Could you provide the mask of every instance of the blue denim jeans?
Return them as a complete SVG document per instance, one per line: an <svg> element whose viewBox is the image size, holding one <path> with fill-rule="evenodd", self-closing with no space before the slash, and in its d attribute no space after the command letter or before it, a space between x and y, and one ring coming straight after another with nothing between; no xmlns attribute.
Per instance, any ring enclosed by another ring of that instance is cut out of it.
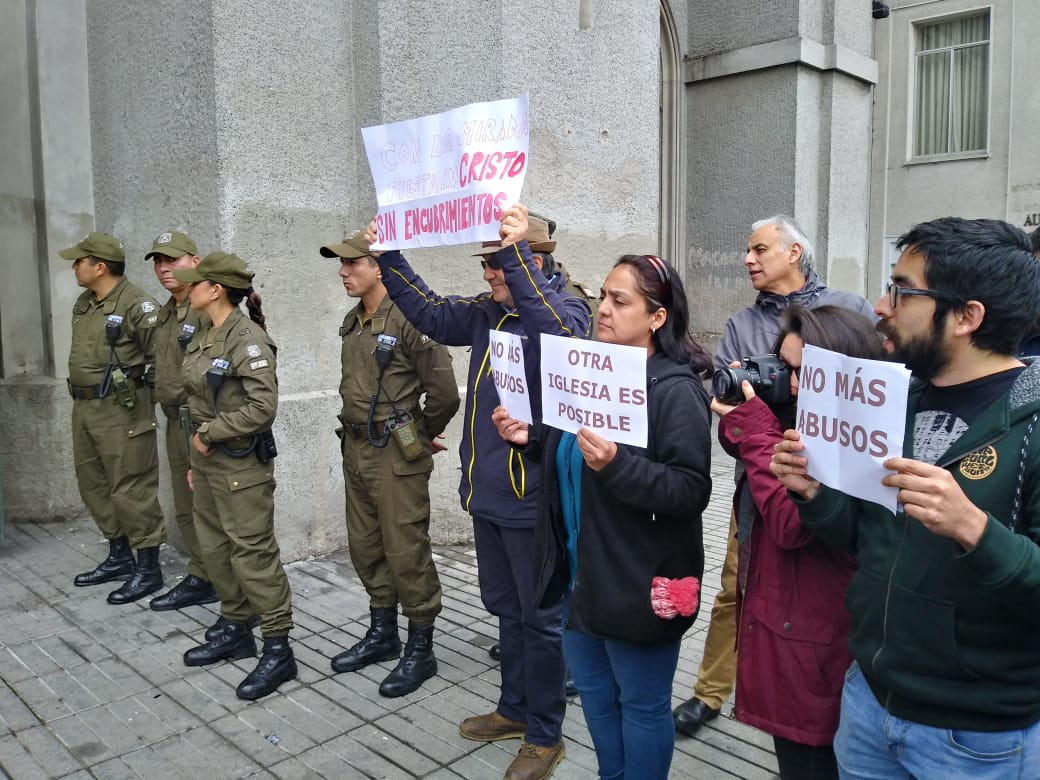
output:
<svg viewBox="0 0 1040 780"><path fill-rule="evenodd" d="M585 719L596 752L601 780L667 780L674 747L675 732L671 709L671 692L680 650L680 641L656 644L638 644L614 640L605 640L569 629L564 631L564 652L578 690Z"/></svg>
<svg viewBox="0 0 1040 780"><path fill-rule="evenodd" d="M912 777L921 780L1009 780L1040 777L1040 723L1023 730L999 732L977 732L936 728L892 717L880 705L855 662L847 673L843 691L840 723L834 743L841 780L905 780Z"/></svg>

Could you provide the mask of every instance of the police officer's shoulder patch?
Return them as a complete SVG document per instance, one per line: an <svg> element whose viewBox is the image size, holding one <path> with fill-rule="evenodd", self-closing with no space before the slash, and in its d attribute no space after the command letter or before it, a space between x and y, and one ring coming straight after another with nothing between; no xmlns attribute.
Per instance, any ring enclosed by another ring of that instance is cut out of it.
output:
<svg viewBox="0 0 1040 780"><path fill-rule="evenodd" d="M249 362L249 366L251 370L255 371L259 369L268 367L270 362L266 359L260 359Z"/></svg>
<svg viewBox="0 0 1040 780"><path fill-rule="evenodd" d="M146 300L140 303L140 307L143 312L147 314L155 311L156 307L154 303L150 301Z"/></svg>
<svg viewBox="0 0 1040 780"><path fill-rule="evenodd" d="M253 358L257 358L263 353L259 345L251 344L246 347L246 351L249 356Z"/></svg>

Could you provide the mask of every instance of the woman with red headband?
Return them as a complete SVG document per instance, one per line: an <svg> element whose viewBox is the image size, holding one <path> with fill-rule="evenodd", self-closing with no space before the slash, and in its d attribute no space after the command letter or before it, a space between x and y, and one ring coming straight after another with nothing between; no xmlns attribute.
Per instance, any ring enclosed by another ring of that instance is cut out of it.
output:
<svg viewBox="0 0 1040 780"><path fill-rule="evenodd" d="M646 448L616 444L586 428L573 435L544 425L529 426L510 417L507 409L499 406L492 416L503 438L541 460L542 481L539 499L536 604L543 607L565 600L564 648L598 758L600 778L666 779L675 745L670 695L682 637L695 620L704 561L701 516L711 493L709 400L698 374L711 366L710 358L688 334L688 307L682 282L673 268L657 256L625 255L619 259L603 284L597 320L597 340L646 349L648 440Z"/></svg>

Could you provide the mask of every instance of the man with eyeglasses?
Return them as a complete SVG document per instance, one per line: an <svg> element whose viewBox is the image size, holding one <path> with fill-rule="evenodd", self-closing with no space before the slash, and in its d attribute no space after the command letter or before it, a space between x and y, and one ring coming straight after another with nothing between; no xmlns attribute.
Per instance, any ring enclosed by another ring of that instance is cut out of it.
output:
<svg viewBox="0 0 1040 780"><path fill-rule="evenodd" d="M781 314L791 303L811 308L824 305L839 305L872 317L871 305L859 295L826 287L815 273L813 247L801 226L790 216L778 215L754 223L743 261L753 287L758 293L754 304L734 314L726 324L724 335L714 356L715 370L726 368L746 357L769 354L779 335ZM694 736L701 726L717 717L735 685L736 669L738 518L732 514L720 589L715 599L693 697L676 707L673 713L676 729L687 736ZM743 465L737 462L734 482L742 486ZM751 508L754 504L749 494L740 504ZM747 517L744 524L749 534L752 517Z"/></svg>
<svg viewBox="0 0 1040 780"><path fill-rule="evenodd" d="M1040 313L1040 267L1024 231L1003 221L947 218L917 225L899 239L900 256L888 291L875 306L886 349L913 371L903 456L886 460L883 484L898 489L898 512L837 492L814 480L797 431L787 431L773 458L771 470L798 498L802 522L829 543L856 556L859 566L846 598L852 621L849 646L855 661L846 678L835 750L843 778L971 777L977 780L1033 776L1040 761L1040 628L1036 619L1040 593L1040 408L1040 362L1015 358L1017 342Z"/></svg>
<svg viewBox="0 0 1040 780"><path fill-rule="evenodd" d="M441 296L430 290L397 250L381 253L378 260L387 292L404 315L422 332L446 346L471 346L461 450L462 478L459 491L463 509L473 517L480 592L485 608L499 618L501 685L498 706L491 713L468 718L459 725L462 737L483 742L522 738L519 752L505 773L506 780L533 780L549 777L563 756L562 723L566 708L560 606L546 609L534 607L535 554L534 539L539 470L500 437L490 417L500 400L490 374L489 332L493 329L520 335L532 413L540 412L540 334L588 338L592 319L587 302L565 292L562 278L549 267L556 241L550 240L546 220L529 215L525 206L516 205L503 212L499 242L486 243L479 255L489 291L473 296ZM371 244L377 239L374 221L365 237Z"/></svg>

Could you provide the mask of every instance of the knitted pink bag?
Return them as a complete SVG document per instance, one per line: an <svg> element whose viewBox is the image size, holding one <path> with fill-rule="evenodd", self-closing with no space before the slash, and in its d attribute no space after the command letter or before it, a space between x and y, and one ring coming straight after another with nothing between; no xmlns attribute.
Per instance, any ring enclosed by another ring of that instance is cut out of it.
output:
<svg viewBox="0 0 1040 780"><path fill-rule="evenodd" d="M692 576L679 579L672 579L661 577L653 577L650 595L651 604L655 614L659 617L666 619L671 619L677 616L689 617L696 612L699 601L700 580Z"/></svg>

